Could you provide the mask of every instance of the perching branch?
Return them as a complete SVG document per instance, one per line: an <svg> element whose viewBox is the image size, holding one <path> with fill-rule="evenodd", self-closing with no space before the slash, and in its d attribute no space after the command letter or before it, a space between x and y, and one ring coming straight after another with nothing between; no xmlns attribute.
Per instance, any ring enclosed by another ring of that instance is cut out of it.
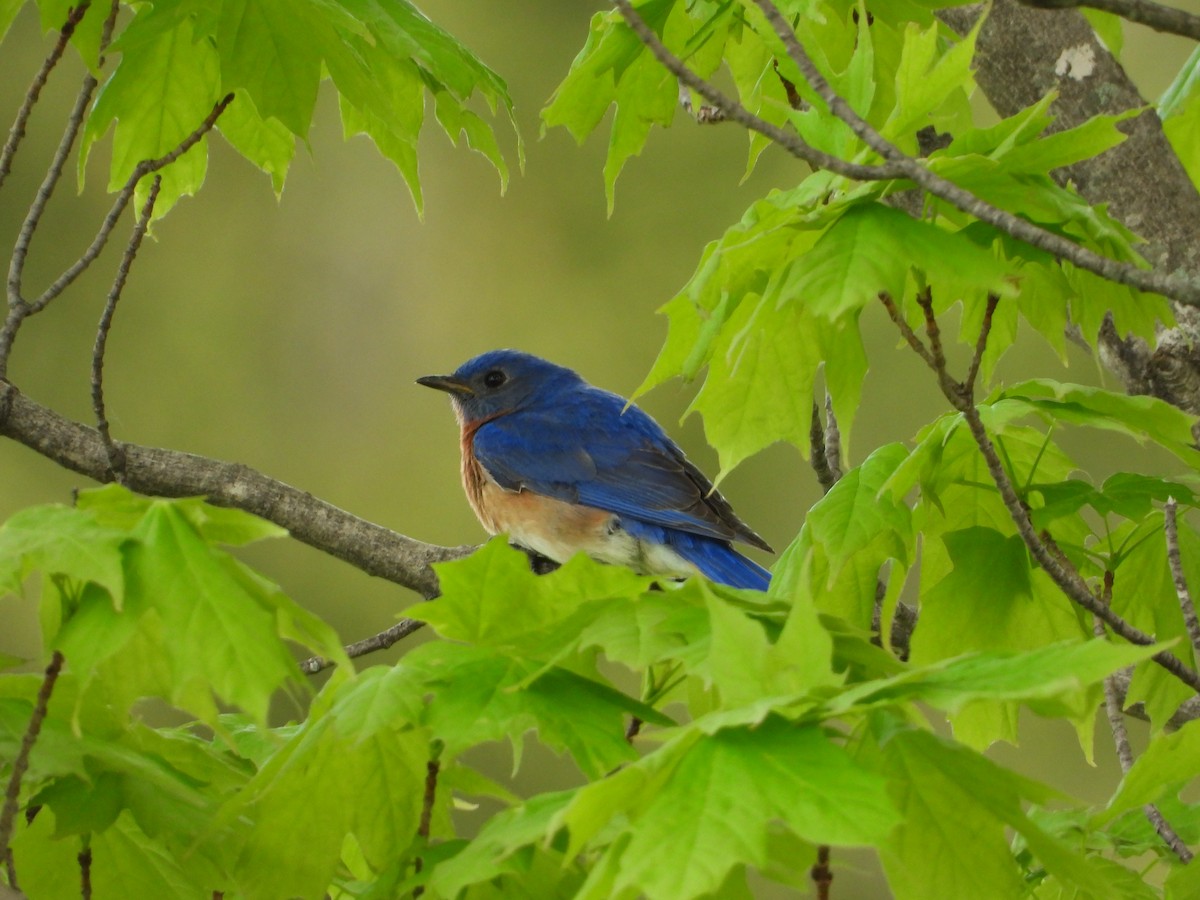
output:
<svg viewBox="0 0 1200 900"><path fill-rule="evenodd" d="M0 186L4 181L11 170L13 158L25 133L25 129L30 115L51 72L60 60L75 29L86 13L90 5L90 0L84 0L80 4L70 9L57 41L46 58L27 91L13 123L4 146L0 153Z"/></svg>
<svg viewBox="0 0 1200 900"><path fill-rule="evenodd" d="M112 440L106 415L103 391L103 367L108 334L116 308L132 265L148 227L161 185L161 176L156 176L138 218L123 256L99 322L93 351L91 375L91 394L98 432L105 447L111 476L119 482L124 480L124 456L120 449Z"/></svg>
<svg viewBox="0 0 1200 900"><path fill-rule="evenodd" d="M399 641L425 626L425 622L405 617L389 628L370 637L346 646L346 653L351 658L356 658L372 652L388 649ZM332 666L333 661L317 656L301 661L300 668L306 674L312 675Z"/></svg>
<svg viewBox="0 0 1200 900"><path fill-rule="evenodd" d="M1122 708L1123 695L1119 693L1115 676L1110 674L1103 682L1106 713L1114 740L1118 760L1123 773L1127 774L1133 765L1133 753L1129 741ZM1154 803L1144 805L1144 813L1156 831L1183 864L1191 863L1192 854ZM1101 600L1106 606L1111 603L1113 573L1105 571ZM1093 617L1093 631L1096 637L1103 639L1107 636L1104 624L1098 617Z"/></svg>
<svg viewBox="0 0 1200 900"><path fill-rule="evenodd" d="M1085 7L1110 13L1160 32L1174 34L1200 41L1200 17L1184 10L1145 0L1017 0L1028 7L1050 10L1069 9Z"/></svg>
<svg viewBox="0 0 1200 900"><path fill-rule="evenodd" d="M1194 306L1200 306L1200 283L1193 283L1181 271L1167 275L1155 270L1146 270L1102 256L986 202L930 170L889 142L851 107L832 87L817 68L792 29L770 0L754 0L786 47L789 56L832 113L848 125L863 142L909 179L928 192L944 200L964 212L1040 249L1108 280L1164 295Z"/></svg>
<svg viewBox="0 0 1200 900"><path fill-rule="evenodd" d="M990 475L1022 539L1033 556L1068 599L1102 620L1118 635L1131 643L1146 646L1154 643L1154 638L1124 620L1095 596L1080 574L1066 558L1059 555L1038 534L1000 459L981 419L972 394L966 392L966 384L956 384L946 370L944 356L939 360L935 354L926 348L907 325L887 294L881 294L880 299L910 344L934 371L947 399L961 414L983 456ZM1152 657L1154 661L1193 689L1200 692L1200 675L1168 651L1160 651ZM982 331L974 354L979 358L986 348L987 331ZM991 316L984 321L985 328L990 324ZM972 368L979 368L973 361Z"/></svg>
<svg viewBox="0 0 1200 900"><path fill-rule="evenodd" d="M64 662L61 652L55 651L47 668L35 701L34 708L17 754L12 763L12 770L5 794L3 806L0 810L0 855L8 857L19 799L21 784L28 767L30 754L37 739L46 715L50 698Z"/></svg>
<svg viewBox="0 0 1200 900"><path fill-rule="evenodd" d="M1200 625L1184 572L1180 550L1177 519L1177 501L1171 496L1164 506L1164 527L1167 545L1168 564L1170 569L1188 634L1197 659L1200 659Z"/></svg>
<svg viewBox="0 0 1200 900"><path fill-rule="evenodd" d="M119 443L126 459L126 487L149 496L172 497L203 496L216 505L242 509L287 529L293 537L367 572L413 590L427 599L438 595L438 582L430 564L465 557L474 546L442 547L421 542L355 516L301 490L268 477L250 467L173 450ZM0 434L19 442L63 467L103 483L109 479L108 458L102 439L94 429L66 418L26 397L14 386L0 380Z"/></svg>

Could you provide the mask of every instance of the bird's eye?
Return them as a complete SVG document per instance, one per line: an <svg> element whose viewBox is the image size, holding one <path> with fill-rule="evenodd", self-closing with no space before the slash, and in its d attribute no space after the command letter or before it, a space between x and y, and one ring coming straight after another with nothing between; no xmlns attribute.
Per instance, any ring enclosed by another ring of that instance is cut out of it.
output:
<svg viewBox="0 0 1200 900"><path fill-rule="evenodd" d="M507 376L502 370L491 370L484 375L483 382L486 387L494 389L499 387L507 381Z"/></svg>

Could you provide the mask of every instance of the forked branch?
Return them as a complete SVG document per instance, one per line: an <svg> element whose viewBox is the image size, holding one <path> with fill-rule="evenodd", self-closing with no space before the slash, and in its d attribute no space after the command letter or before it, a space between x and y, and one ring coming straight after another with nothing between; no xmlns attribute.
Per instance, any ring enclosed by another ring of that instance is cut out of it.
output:
<svg viewBox="0 0 1200 900"><path fill-rule="evenodd" d="M1068 598L1109 626L1113 632L1131 643L1144 646L1154 644L1154 638L1124 620L1094 594L1076 568L1038 534L986 430L974 401L973 384L957 383L948 373L943 355L925 347L909 326L889 296L881 294L880 299L906 340L935 373L946 398L961 414L984 459L990 475L1023 541L1035 559ZM1200 692L1200 674L1168 651L1160 651L1153 656L1154 661L1194 690ZM977 374L985 349L992 316L986 316L970 367ZM927 319L932 317L931 308L926 308ZM932 336L937 333L934 321Z"/></svg>

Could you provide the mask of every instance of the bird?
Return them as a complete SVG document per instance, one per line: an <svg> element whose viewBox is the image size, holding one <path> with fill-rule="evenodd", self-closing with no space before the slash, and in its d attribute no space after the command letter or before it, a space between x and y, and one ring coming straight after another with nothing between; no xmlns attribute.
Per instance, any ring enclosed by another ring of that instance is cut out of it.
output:
<svg viewBox="0 0 1200 900"><path fill-rule="evenodd" d="M732 548L735 540L771 553L769 544L737 517L731 506L653 418L621 396L589 384L577 372L525 352L503 348L484 353L465 362L451 374L419 377L416 383L449 394L460 429L461 473L464 491L483 528L491 534L507 533L512 543L562 564L580 551L601 562L626 566L644 575L684 578L698 574L734 588L768 589L770 572Z"/></svg>

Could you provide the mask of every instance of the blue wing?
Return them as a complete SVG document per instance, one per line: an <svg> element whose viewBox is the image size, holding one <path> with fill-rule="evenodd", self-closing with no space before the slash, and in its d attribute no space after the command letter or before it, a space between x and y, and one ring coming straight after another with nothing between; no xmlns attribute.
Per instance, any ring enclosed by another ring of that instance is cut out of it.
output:
<svg viewBox="0 0 1200 900"><path fill-rule="evenodd" d="M526 408L487 422L476 431L473 451L480 462L499 484L509 490L526 489L570 502L588 505L648 524L728 542L737 539L770 552L770 546L739 519L722 496L648 415L614 394L587 386L556 398L552 409Z"/></svg>

